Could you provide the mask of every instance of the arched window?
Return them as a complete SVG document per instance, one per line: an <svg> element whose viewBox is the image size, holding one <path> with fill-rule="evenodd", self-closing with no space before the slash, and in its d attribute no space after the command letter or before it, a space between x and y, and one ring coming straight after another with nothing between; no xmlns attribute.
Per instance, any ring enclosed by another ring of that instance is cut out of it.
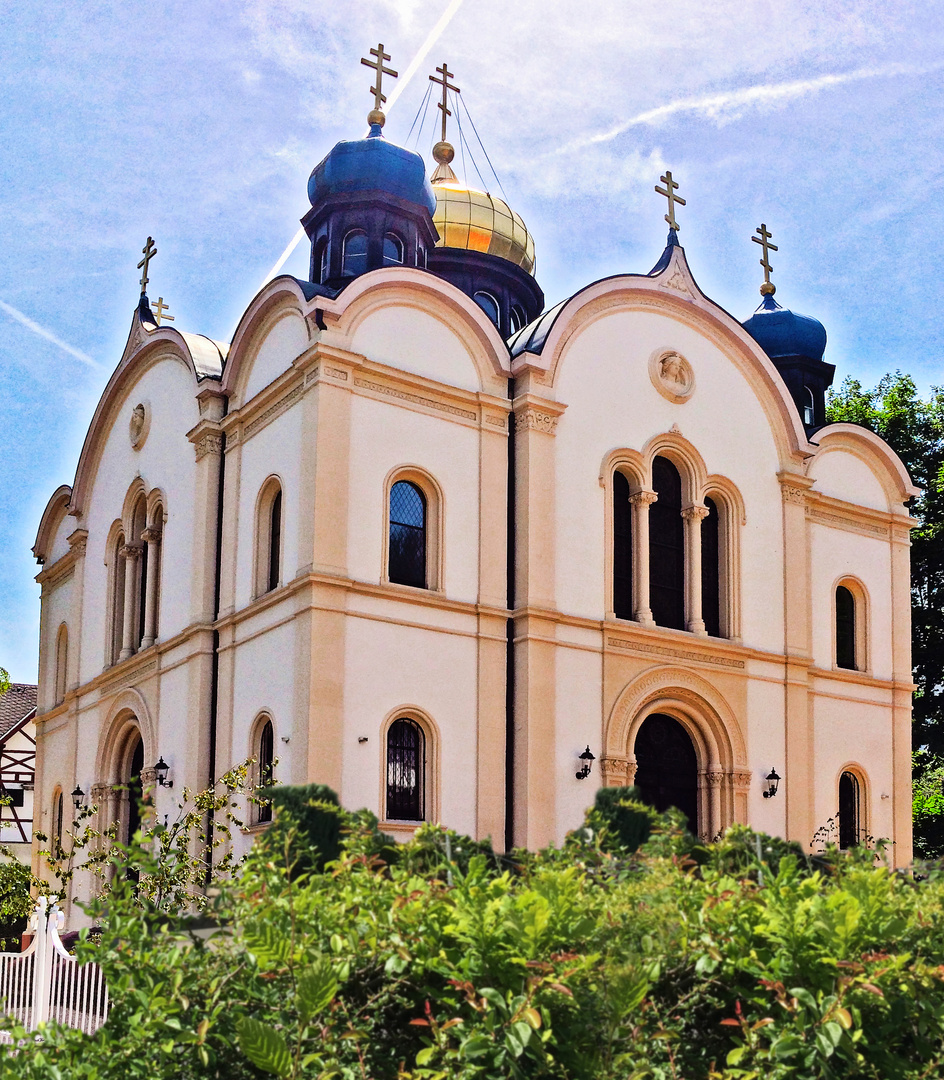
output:
<svg viewBox="0 0 944 1080"><path fill-rule="evenodd" d="M403 263L403 245L400 239L394 233L386 233L384 237L383 246L383 265L398 265Z"/></svg>
<svg viewBox="0 0 944 1080"><path fill-rule="evenodd" d="M653 488L659 497L649 510L650 566L650 603L656 625L685 630L685 586L684 527L682 516L682 491L681 476L672 462L663 457L655 457L652 468Z"/></svg>
<svg viewBox="0 0 944 1080"><path fill-rule="evenodd" d="M709 513L701 522L702 615L707 635L721 636L721 591L720 568L720 521L718 504L707 496L704 501Z"/></svg>
<svg viewBox="0 0 944 1080"><path fill-rule="evenodd" d="M613 594L614 612L617 618L634 619L633 590L632 507L629 501L630 495L629 482L624 474L618 471L613 474Z"/></svg>
<svg viewBox="0 0 944 1080"><path fill-rule="evenodd" d="M810 426L814 425L815 421L815 404L812 390L807 386L803 386L803 421L805 425Z"/></svg>
<svg viewBox="0 0 944 1080"><path fill-rule="evenodd" d="M425 496L417 485L407 480L402 480L393 484L390 491L389 518L388 576L390 582L427 589L427 508Z"/></svg>
<svg viewBox="0 0 944 1080"><path fill-rule="evenodd" d="M479 305L493 323L497 326L500 321L500 310L498 302L492 294L484 291L476 291L473 296L474 301Z"/></svg>
<svg viewBox="0 0 944 1080"><path fill-rule="evenodd" d="M271 786L273 782L274 754L274 737L272 721L267 719L260 729L258 739L257 764L258 788L262 789ZM260 823L272 821L272 804L268 800L259 805L256 821Z"/></svg>
<svg viewBox="0 0 944 1080"><path fill-rule="evenodd" d="M62 846L63 828L64 800L64 795L61 788L57 788L53 798L51 838L52 838L53 852Z"/></svg>
<svg viewBox="0 0 944 1080"><path fill-rule="evenodd" d="M282 573L283 499L281 486L277 479L271 477L263 486L257 505L255 594L260 596L279 587Z"/></svg>
<svg viewBox="0 0 944 1080"><path fill-rule="evenodd" d="M845 586L841 585L836 588L835 601L836 639L836 663L838 667L855 670L857 666L856 647L856 601L852 591Z"/></svg>
<svg viewBox="0 0 944 1080"><path fill-rule="evenodd" d="M351 230L345 236L343 242L342 273L346 276L356 276L364 272L367 267L367 234L362 230Z"/></svg>
<svg viewBox="0 0 944 1080"><path fill-rule="evenodd" d="M158 632L160 597L161 559L164 512L162 504L158 501L149 513L149 524L140 537L144 543L142 556L141 573L140 626L141 630L140 647L147 648L154 644L158 636Z"/></svg>
<svg viewBox="0 0 944 1080"><path fill-rule="evenodd" d="M526 316L524 311L520 305L515 304L511 307L510 316L510 327L512 334L522 329L526 323Z"/></svg>
<svg viewBox="0 0 944 1080"><path fill-rule="evenodd" d="M127 788L128 806L126 825L122 838L127 844L142 824L141 811L141 802L143 790L141 776L144 765L144 745L139 733L135 735L126 752L126 766L121 784Z"/></svg>
<svg viewBox="0 0 944 1080"><path fill-rule="evenodd" d="M125 546L124 534L118 531L109 554L110 567L111 615L110 622L111 630L108 643L108 664L114 664L119 661L123 640L125 596L125 562L122 552Z"/></svg>
<svg viewBox="0 0 944 1080"><path fill-rule="evenodd" d="M401 718L393 722L387 732L386 759L386 818L393 820L420 821L425 820L425 802L426 740L422 729L413 719Z"/></svg>
<svg viewBox="0 0 944 1080"><path fill-rule="evenodd" d="M55 705L61 704L64 700L68 684L68 628L64 622L59 629L56 642L55 669Z"/></svg>
<svg viewBox="0 0 944 1080"><path fill-rule="evenodd" d="M322 238L318 243L315 252L314 267L317 273L317 279L319 283L325 283L328 275L328 244L326 238Z"/></svg>
<svg viewBox="0 0 944 1080"><path fill-rule="evenodd" d="M857 846L861 837L860 825L861 805L860 785L858 777L850 771L845 771L840 775L839 786L839 848L846 850Z"/></svg>

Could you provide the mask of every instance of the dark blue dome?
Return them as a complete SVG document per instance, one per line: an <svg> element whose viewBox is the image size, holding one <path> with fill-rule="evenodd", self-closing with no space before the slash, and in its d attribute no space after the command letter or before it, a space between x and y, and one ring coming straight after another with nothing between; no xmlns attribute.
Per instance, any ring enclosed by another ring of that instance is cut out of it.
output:
<svg viewBox="0 0 944 1080"><path fill-rule="evenodd" d="M364 139L339 142L311 173L308 184L308 197L313 206L331 195L370 191L381 191L419 206L432 215L436 207L436 199L420 155L390 143L383 137L379 126L373 125L369 137Z"/></svg>
<svg viewBox="0 0 944 1080"><path fill-rule="evenodd" d="M821 362L828 338L825 329L816 319L790 311L777 304L772 295L766 295L754 314L742 324L744 328L764 350L771 359L800 356Z"/></svg>

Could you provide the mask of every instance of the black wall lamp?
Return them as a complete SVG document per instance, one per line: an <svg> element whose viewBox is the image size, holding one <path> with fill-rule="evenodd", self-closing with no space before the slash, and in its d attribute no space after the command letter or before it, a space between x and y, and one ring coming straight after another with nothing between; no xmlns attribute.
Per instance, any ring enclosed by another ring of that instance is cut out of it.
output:
<svg viewBox="0 0 944 1080"><path fill-rule="evenodd" d="M84 803L85 795L80 786L77 784L71 795L74 807L76 811L80 811Z"/></svg>
<svg viewBox="0 0 944 1080"><path fill-rule="evenodd" d="M157 782L160 787L173 788L173 781L167 779L168 773L170 768L161 755L158 761L154 767Z"/></svg>
<svg viewBox="0 0 944 1080"><path fill-rule="evenodd" d="M588 745L585 751L580 754L579 758L583 763L580 770L575 775L577 779L583 779L590 775L592 764L595 758Z"/></svg>
<svg viewBox="0 0 944 1080"><path fill-rule="evenodd" d="M773 766L769 773L765 778L766 783L766 787L762 794L765 799L776 796L781 778L776 772Z"/></svg>

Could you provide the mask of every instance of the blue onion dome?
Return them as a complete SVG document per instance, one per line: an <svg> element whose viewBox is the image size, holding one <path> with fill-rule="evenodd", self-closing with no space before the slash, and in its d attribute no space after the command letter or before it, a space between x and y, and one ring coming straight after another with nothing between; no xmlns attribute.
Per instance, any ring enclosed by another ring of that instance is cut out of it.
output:
<svg viewBox="0 0 944 1080"><path fill-rule="evenodd" d="M391 143L384 138L380 123L371 123L369 135L363 139L339 142L313 170L308 181L308 196L313 207L329 196L371 191L380 191L413 204L432 215L436 208L436 199L426 173L421 155Z"/></svg>
<svg viewBox="0 0 944 1080"><path fill-rule="evenodd" d="M827 341L827 335L824 327L818 320L781 307L774 299L771 291L765 291L762 303L751 317L742 324L745 329L772 359L800 356L818 361L822 360Z"/></svg>

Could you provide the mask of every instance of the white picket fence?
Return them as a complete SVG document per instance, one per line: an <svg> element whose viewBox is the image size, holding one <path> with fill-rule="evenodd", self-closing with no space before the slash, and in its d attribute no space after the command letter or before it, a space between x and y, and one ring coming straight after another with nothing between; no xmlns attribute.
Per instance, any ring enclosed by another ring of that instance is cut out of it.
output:
<svg viewBox="0 0 944 1080"><path fill-rule="evenodd" d="M30 923L34 938L23 953L0 953L0 1014L12 1016L28 1031L34 1031L41 1022L53 1021L91 1034L104 1024L108 1014L108 993L100 967L94 961L81 965L63 947L59 934L65 917L56 904L49 906L47 897L40 897ZM0 1041L9 1043L12 1039L4 1032L0 1032Z"/></svg>

